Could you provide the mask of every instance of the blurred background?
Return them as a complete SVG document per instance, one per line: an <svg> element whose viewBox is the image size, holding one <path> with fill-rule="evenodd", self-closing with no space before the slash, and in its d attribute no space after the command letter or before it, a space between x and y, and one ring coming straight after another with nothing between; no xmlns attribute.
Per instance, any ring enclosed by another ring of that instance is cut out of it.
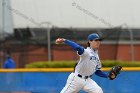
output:
<svg viewBox="0 0 140 93"><path fill-rule="evenodd" d="M65 45L56 45L54 42L56 38L61 37L72 40L86 47L87 40L87 36L91 33L95 32L99 34L103 40L101 47L99 51L101 61L102 60L111 60L134 61L139 61L140 59L140 29L139 19L140 14L138 9L139 5L139 1L135 0L113 0L115 1L109 0L108 1L96 0L89 1L83 0L25 0L0 0L0 64L2 65L5 58L6 51L10 51L12 57L16 63L16 67L20 68L25 66L25 64L34 62L39 61L45 61L78 60L77 55L69 46Z"/></svg>

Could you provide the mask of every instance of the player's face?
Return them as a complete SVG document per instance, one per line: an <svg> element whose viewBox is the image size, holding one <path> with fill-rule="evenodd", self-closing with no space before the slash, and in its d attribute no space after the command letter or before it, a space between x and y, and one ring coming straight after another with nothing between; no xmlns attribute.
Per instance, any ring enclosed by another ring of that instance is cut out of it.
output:
<svg viewBox="0 0 140 93"><path fill-rule="evenodd" d="M94 49L98 49L101 43L101 41L97 40L91 40L93 41L89 41L90 45L90 47Z"/></svg>

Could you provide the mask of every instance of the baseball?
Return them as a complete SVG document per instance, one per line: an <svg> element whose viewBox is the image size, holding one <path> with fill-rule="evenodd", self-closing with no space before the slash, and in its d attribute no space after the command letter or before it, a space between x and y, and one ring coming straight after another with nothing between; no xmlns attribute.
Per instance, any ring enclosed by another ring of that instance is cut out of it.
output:
<svg viewBox="0 0 140 93"><path fill-rule="evenodd" d="M59 37L57 40L56 38L56 44L59 44L61 40Z"/></svg>

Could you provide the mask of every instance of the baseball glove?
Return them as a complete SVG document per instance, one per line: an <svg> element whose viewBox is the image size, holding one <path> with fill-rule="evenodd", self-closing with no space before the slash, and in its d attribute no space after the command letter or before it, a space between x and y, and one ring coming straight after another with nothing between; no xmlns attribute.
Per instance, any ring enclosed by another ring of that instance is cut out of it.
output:
<svg viewBox="0 0 140 93"><path fill-rule="evenodd" d="M120 75L120 72L122 68L122 66L116 65L117 66L113 66L110 70L108 74L108 78L111 80L115 79L116 78L119 73Z"/></svg>

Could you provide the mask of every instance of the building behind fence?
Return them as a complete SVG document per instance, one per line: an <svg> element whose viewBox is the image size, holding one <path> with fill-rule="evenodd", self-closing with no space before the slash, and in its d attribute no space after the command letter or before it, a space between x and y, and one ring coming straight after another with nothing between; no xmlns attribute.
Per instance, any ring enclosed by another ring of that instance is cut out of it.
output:
<svg viewBox="0 0 140 93"><path fill-rule="evenodd" d="M8 35L0 42L1 44L1 53L0 58L3 59L3 60L1 60L1 65L5 57L5 54L7 50L9 51L10 49L12 57L15 61L17 65L17 67L23 67L28 63L42 61L48 61L49 54L52 61L71 60L78 60L78 57L76 53L72 48L68 46L63 44L61 45L56 45L55 43L55 39L59 37L61 37L72 40L85 47L86 47L87 40L87 36L92 33L97 33L99 34L101 38L103 38L102 44L99 50L99 52L101 60L113 60L132 61L139 61L140 59L140 41L140 36L139 38L140 33L139 29L131 29L131 33L129 29L116 28L110 29L93 28L95 29L89 28L82 28L84 29L78 28L53 28L49 29L45 28L19 28L15 29L13 34ZM50 31L50 53L48 53L48 44L49 46L48 39L48 32L46 31Z"/></svg>

